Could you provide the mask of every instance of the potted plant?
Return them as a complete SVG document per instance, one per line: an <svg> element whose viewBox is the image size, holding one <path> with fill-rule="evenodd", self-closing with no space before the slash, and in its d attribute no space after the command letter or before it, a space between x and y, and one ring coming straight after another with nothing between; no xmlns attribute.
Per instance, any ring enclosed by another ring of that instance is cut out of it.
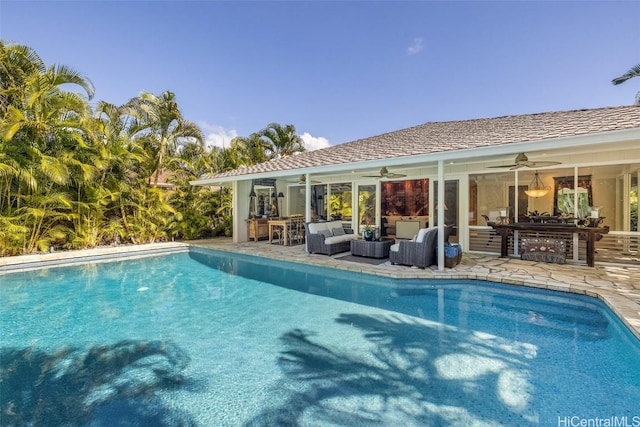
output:
<svg viewBox="0 0 640 427"><path fill-rule="evenodd" d="M361 229L363 238L368 241L369 241L373 240L374 236L374 232L376 228L374 224L372 224L373 220L371 214L367 213L364 218L363 224Z"/></svg>
<svg viewBox="0 0 640 427"><path fill-rule="evenodd" d="M373 225L369 224L365 224L362 229L363 233L363 238L368 241L369 241L373 240L375 228Z"/></svg>

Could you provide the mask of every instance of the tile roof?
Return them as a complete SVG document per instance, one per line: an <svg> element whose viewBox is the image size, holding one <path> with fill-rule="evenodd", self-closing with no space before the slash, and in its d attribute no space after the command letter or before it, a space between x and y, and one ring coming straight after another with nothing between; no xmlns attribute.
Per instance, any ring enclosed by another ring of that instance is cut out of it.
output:
<svg viewBox="0 0 640 427"><path fill-rule="evenodd" d="M636 128L640 128L640 105L541 113L459 121L437 122L428 122L424 124L296 155L222 173L207 175L202 179L230 177L269 172L275 172L314 167L352 163L442 152L493 146L514 143L583 135Z"/></svg>

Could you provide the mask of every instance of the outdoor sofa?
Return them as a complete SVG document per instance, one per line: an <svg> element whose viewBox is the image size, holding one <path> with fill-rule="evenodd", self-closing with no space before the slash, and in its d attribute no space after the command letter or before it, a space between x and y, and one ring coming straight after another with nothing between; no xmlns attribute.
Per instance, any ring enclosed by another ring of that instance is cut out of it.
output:
<svg viewBox="0 0 640 427"><path fill-rule="evenodd" d="M345 228L342 221L331 221L327 222L313 222L305 223L306 232L307 252L331 255L338 253L345 252L350 250L350 242L357 237L351 228Z"/></svg>

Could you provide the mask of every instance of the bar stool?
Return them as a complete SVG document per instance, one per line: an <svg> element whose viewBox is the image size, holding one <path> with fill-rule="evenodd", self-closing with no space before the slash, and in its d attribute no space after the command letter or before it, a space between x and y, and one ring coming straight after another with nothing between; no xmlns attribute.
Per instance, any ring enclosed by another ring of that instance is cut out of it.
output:
<svg viewBox="0 0 640 427"><path fill-rule="evenodd" d="M278 243L282 245L284 244L283 240L285 240L283 238L285 234L285 227L281 225L273 225L272 228L272 234L274 239L277 235Z"/></svg>
<svg viewBox="0 0 640 427"><path fill-rule="evenodd" d="M294 218L289 221L288 235L288 239L291 244L296 243L294 244L299 244L304 242L304 222L298 218Z"/></svg>
<svg viewBox="0 0 640 427"><path fill-rule="evenodd" d="M306 232L304 222L305 221L301 218L296 221L297 236L298 242L298 243L303 244L305 243L306 236Z"/></svg>

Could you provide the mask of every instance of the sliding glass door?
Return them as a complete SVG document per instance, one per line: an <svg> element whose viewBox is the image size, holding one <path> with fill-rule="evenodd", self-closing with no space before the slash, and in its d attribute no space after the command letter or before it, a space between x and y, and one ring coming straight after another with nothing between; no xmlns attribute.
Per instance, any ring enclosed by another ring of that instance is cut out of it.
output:
<svg viewBox="0 0 640 427"><path fill-rule="evenodd" d="M363 225L368 223L374 225L376 224L377 190L377 186L374 184L359 184L357 187L358 209L358 224Z"/></svg>

